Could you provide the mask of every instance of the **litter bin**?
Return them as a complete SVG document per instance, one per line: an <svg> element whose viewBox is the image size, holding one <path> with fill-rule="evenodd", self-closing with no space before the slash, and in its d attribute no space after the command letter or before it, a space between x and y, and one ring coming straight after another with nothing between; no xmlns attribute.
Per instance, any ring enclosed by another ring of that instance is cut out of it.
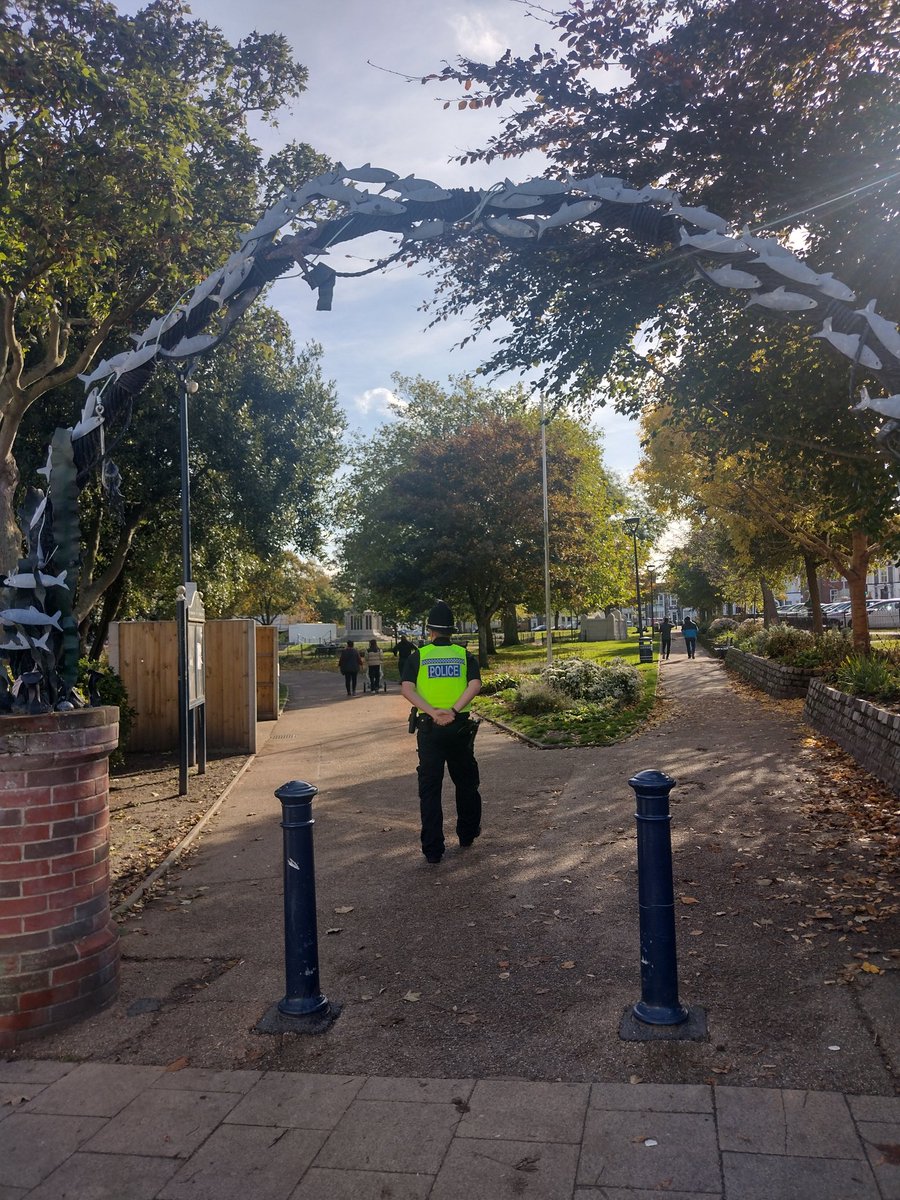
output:
<svg viewBox="0 0 900 1200"><path fill-rule="evenodd" d="M653 661L653 640L651 635L645 635L641 634L639 638L639 662L644 663L648 663Z"/></svg>

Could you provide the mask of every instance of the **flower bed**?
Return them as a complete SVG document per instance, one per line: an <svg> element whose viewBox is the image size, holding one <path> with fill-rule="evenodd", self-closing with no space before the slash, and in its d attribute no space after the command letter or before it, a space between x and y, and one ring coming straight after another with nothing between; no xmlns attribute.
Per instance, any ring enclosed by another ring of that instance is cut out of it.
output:
<svg viewBox="0 0 900 1200"><path fill-rule="evenodd" d="M804 711L805 719L817 730L839 745L867 770L900 795L900 713L892 712L875 704L829 686L820 679L814 679L809 684Z"/></svg>
<svg viewBox="0 0 900 1200"><path fill-rule="evenodd" d="M765 691L771 696L778 699L801 698L806 696L811 680L821 674L821 669L794 666L788 665L739 650L734 647L729 647L725 656L725 664L749 682Z"/></svg>

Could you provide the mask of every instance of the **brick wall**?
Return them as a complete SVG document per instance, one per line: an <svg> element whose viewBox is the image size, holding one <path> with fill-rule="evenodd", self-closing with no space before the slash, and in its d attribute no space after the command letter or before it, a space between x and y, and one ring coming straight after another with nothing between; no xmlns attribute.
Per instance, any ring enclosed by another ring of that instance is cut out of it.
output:
<svg viewBox="0 0 900 1200"><path fill-rule="evenodd" d="M828 686L820 680L813 680L807 693L804 715L809 724L835 742L858 761L863 767L888 785L894 791L900 794L900 714L890 712L874 704Z"/></svg>
<svg viewBox="0 0 900 1200"><path fill-rule="evenodd" d="M105 707L27 717L0 717L0 1051L101 1008L115 998L118 988L119 938L109 910L108 756L118 742L118 708Z"/></svg>
<svg viewBox="0 0 900 1200"><path fill-rule="evenodd" d="M724 659L726 666L773 697L778 699L801 698L806 695L810 682L817 674L816 670L787 666L775 661L741 651L733 647L729 647Z"/></svg>

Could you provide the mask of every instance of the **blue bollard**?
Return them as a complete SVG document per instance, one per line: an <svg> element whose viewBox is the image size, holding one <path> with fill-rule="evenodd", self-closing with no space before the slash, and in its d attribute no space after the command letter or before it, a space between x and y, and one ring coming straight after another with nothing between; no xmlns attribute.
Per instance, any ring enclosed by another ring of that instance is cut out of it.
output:
<svg viewBox="0 0 900 1200"><path fill-rule="evenodd" d="M641 999L632 1008L634 1016L647 1025L672 1026L687 1021L690 1011L679 1002L678 991L669 799L675 781L661 771L644 770L628 781L636 795L636 808L638 855L641 981Z"/></svg>
<svg viewBox="0 0 900 1200"><path fill-rule="evenodd" d="M275 791L275 796L281 801L284 850L284 907L286 994L277 1005L278 1012L289 1017L305 1017L323 1013L329 1009L329 1000L320 990L318 956L316 901L314 866L312 801L318 789L303 781L290 781Z"/></svg>

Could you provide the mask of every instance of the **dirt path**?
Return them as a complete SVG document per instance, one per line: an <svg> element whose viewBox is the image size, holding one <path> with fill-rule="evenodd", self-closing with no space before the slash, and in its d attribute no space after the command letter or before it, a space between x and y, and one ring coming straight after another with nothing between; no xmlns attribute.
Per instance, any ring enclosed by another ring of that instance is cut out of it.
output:
<svg viewBox="0 0 900 1200"><path fill-rule="evenodd" d="M798 720L798 705L771 704L733 687L717 661L681 657L662 667L662 720L611 749L533 750L484 725L477 744L485 801L484 834L470 851L450 849L439 868L427 867L418 850L414 741L405 733L406 706L397 692L345 699L339 677L312 672L291 677L291 703L275 734L230 794L195 854L163 896L125 926L123 999L105 1015L34 1047L41 1054L163 1063L184 1055L197 1065L228 1067L250 1062L281 1069L437 1076L485 1076L758 1084L876 1093L892 1090L886 1050L872 1034L873 998L898 978L888 951L897 945L896 925L831 911L833 881L864 876L877 847L823 833L804 808L822 782L819 752ZM665 770L678 781L672 797L681 999L709 1010L710 1040L702 1043L623 1044L616 1035L621 1014L639 995L633 795L626 780L646 767ZM284 989L279 808L273 789L293 777L308 780L321 790L315 804L320 966L323 987L345 1010L327 1037L264 1039L251 1028ZM851 963L856 982L840 982Z"/></svg>

